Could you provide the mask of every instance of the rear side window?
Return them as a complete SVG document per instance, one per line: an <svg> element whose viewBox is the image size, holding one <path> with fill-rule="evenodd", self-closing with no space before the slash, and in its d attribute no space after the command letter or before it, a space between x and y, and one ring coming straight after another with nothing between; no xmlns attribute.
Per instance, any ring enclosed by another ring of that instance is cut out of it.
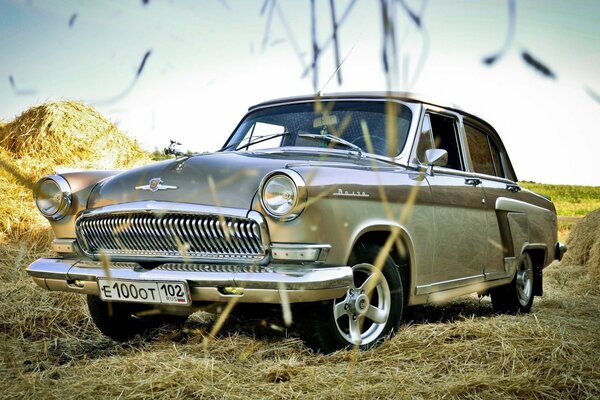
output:
<svg viewBox="0 0 600 400"><path fill-rule="evenodd" d="M501 162L500 152L498 147L489 137L486 133L479 129L465 123L465 129L467 137L468 146L473 166L475 172L500 177L504 177L504 173Z"/></svg>
<svg viewBox="0 0 600 400"><path fill-rule="evenodd" d="M431 113L429 115L435 148L440 149L445 149L448 153L448 162L446 166L448 168L459 170L464 170L461 157L460 146L457 127L455 119L437 114Z"/></svg>

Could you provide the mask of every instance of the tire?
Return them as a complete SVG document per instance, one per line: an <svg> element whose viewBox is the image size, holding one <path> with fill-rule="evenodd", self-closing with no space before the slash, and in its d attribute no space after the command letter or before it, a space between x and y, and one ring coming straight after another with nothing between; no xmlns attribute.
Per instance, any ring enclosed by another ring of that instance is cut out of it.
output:
<svg viewBox="0 0 600 400"><path fill-rule="evenodd" d="M87 300L88 308L90 315L96 326L104 335L116 341L123 342L133 339L137 335L145 336L161 326L168 324L173 326L182 325L188 317L165 315L154 315L146 317L140 317L137 314L152 310L152 307L142 304L114 302L104 302L98 296L88 295Z"/></svg>
<svg viewBox="0 0 600 400"><path fill-rule="evenodd" d="M373 265L382 247L374 245L364 245L355 249L348 264L353 265L354 284L343 297L333 300L304 304L300 304L301 312L295 312L297 322L301 318L298 324L304 341L310 348L325 353L329 353L356 345L362 350L368 350L376 346L396 331L401 321L404 309L403 283L399 269L388 254L380 273ZM372 295L369 300L367 288L373 284L377 285L371 291Z"/></svg>
<svg viewBox="0 0 600 400"><path fill-rule="evenodd" d="M522 313L526 313L530 312L533 302L534 294L535 273L532 260L528 253L524 253L513 279L509 284L496 288L491 291L491 298L493 307L496 312L512 314Z"/></svg>

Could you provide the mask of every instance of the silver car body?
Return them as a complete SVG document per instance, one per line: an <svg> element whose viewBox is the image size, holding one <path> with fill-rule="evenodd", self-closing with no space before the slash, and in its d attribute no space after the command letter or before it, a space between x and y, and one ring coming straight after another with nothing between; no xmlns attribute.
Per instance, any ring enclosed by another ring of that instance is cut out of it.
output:
<svg viewBox="0 0 600 400"><path fill-rule="evenodd" d="M504 146L495 130L486 122L453 106L443 106L408 94L376 93L354 93L342 95L295 97L260 104L250 109L249 114L287 105L335 102L393 102L408 108L411 115L402 152L393 157L357 152L351 148L281 147L261 149L241 149L176 158L124 172L85 172L61 174L69 187L71 204L63 219L50 221L56 237L53 247L59 255L35 261L26 269L38 285L46 289L99 295L98 279L187 281L192 301L228 302L231 298L252 303L308 302L339 298L352 286L352 270L348 263L353 247L366 238L384 243L391 235L398 238L393 250L406 267L406 304L413 305L443 300L466 293L484 292L512 281L523 253L531 255L537 276L535 294L542 294L541 270L565 251L557 241L557 220L554 206L547 198L520 188ZM442 118L455 124L462 168L458 169L427 163L418 152L426 118ZM298 180L298 193L306 197L302 211L291 221L271 217L261 202L261 182L278 171ZM467 141L467 124L483 131L497 148L502 168L501 176L477 173Z"/></svg>

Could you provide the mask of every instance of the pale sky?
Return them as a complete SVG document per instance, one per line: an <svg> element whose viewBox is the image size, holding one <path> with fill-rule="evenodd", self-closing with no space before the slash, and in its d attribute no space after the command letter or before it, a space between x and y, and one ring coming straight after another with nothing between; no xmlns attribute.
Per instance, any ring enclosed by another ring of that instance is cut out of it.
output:
<svg viewBox="0 0 600 400"><path fill-rule="evenodd" d="M302 76L312 57L310 0L276 0L270 27L266 24L273 0L269 0L262 15L264 0L164 0L97 1L89 0L0 0L0 119L10 120L31 106L52 99L82 100L94 106L147 149L164 148L172 137L196 152L219 149L249 106L267 99L314 93L312 75ZM396 0L394 12L398 57L392 89L408 90L458 105L490 122L500 133L520 179L548 183L600 185L600 170L596 163L600 137L600 0L517 0L514 36L504 55L490 67L481 61L502 49L509 25L509 0L441 1L405 0L409 8L422 16L419 30ZM336 68L332 45L323 49L319 63L317 87L325 92L364 90L384 90L388 87L382 65L382 33L380 0L335 0L338 20L348 6L354 3L339 31L343 83L339 86L335 78L326 83ZM332 34L329 1L317 0L317 36L321 48ZM525 51L549 68L557 77L550 79L522 60ZM144 56L150 50L139 79L133 82Z"/></svg>

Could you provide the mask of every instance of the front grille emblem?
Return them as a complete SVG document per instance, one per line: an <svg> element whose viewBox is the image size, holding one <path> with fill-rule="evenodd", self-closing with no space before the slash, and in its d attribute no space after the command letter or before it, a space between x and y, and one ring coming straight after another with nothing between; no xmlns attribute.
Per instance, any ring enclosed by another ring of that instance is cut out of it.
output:
<svg viewBox="0 0 600 400"><path fill-rule="evenodd" d="M145 190L153 192L155 192L159 190L165 190L172 189L176 190L177 186L162 185L163 182L161 178L151 178L148 185L138 186L135 187L136 190Z"/></svg>

